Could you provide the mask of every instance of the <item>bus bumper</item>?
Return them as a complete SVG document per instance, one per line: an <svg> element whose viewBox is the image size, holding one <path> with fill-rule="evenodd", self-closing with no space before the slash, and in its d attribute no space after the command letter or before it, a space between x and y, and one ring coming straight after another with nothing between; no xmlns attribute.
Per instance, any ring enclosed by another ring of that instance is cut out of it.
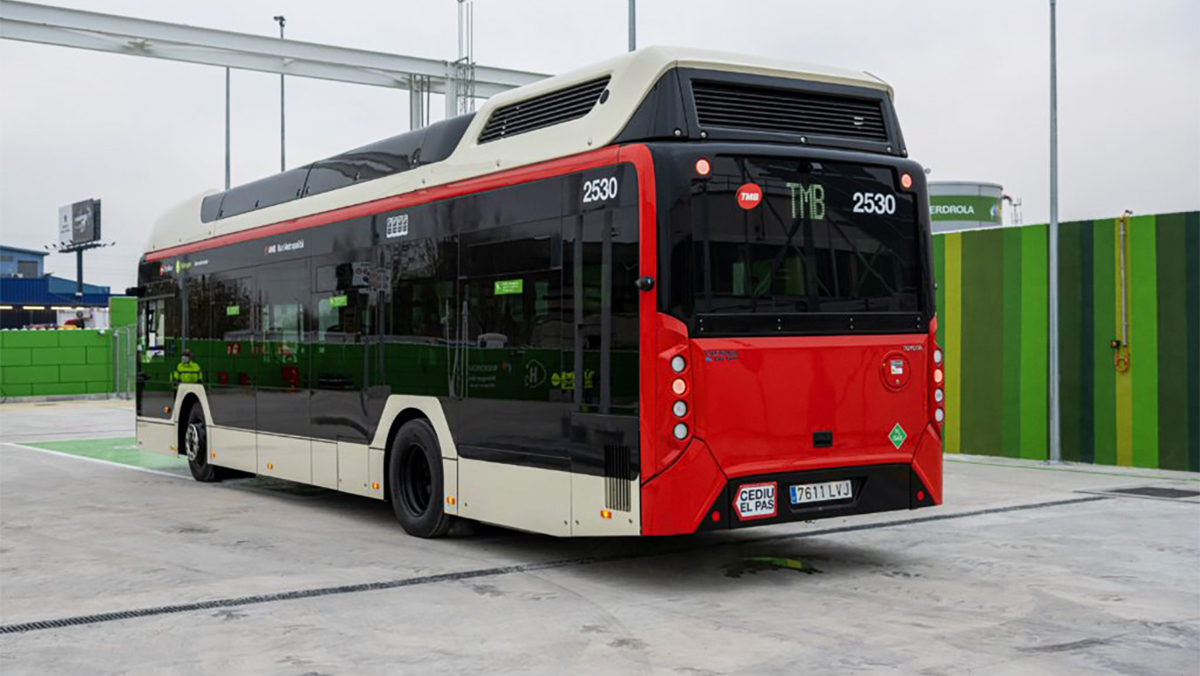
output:
<svg viewBox="0 0 1200 676"><path fill-rule="evenodd" d="M687 456L664 474L674 471L689 475L684 482L682 476L671 477L677 482L661 482L661 474L643 488L650 488L658 481L657 491L643 494L643 532L646 536L733 529L755 526L921 508L938 505L942 503L942 448L940 435L930 426L921 437L911 462L827 468L739 477L727 480L705 446L686 464ZM850 498L793 504L791 487L850 481L852 493ZM772 509L750 509L745 515L739 510L738 499L745 487L769 487L774 499ZM670 501L664 489L668 483L690 484L693 488L705 487L704 491L688 491L693 495L698 492L707 495L702 502L680 510L684 491L677 491ZM708 509L698 509L703 503Z"/></svg>

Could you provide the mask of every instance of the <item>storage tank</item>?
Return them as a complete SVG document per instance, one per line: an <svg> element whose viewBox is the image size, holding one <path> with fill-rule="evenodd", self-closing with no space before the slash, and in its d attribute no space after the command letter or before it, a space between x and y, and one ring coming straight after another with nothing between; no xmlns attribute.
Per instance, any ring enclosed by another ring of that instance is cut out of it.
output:
<svg viewBox="0 0 1200 676"><path fill-rule="evenodd" d="M1002 225L1002 204L1003 190L1001 184L959 181L941 181L928 183L932 230L936 233L949 231L998 227Z"/></svg>

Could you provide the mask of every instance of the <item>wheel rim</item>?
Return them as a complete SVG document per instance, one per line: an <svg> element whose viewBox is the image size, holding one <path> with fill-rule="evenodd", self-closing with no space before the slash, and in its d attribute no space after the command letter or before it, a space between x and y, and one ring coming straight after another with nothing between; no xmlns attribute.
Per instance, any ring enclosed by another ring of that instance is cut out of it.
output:
<svg viewBox="0 0 1200 676"><path fill-rule="evenodd" d="M190 462L196 462L199 457L202 457L202 450L200 447L200 428L198 423L192 423L188 425L185 435L185 447L187 458Z"/></svg>
<svg viewBox="0 0 1200 676"><path fill-rule="evenodd" d="M407 510L416 516L421 516L429 509L433 491L431 470L423 448L415 444L410 446L404 464L404 471L402 479L402 497Z"/></svg>

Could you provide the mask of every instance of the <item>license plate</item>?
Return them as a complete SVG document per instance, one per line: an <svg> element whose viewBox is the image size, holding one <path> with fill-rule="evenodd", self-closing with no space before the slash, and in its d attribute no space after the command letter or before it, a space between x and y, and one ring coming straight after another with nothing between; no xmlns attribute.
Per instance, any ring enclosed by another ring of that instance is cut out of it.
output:
<svg viewBox="0 0 1200 676"><path fill-rule="evenodd" d="M853 497L852 482L848 480L811 484L790 486L791 501L793 505L800 504L849 499Z"/></svg>

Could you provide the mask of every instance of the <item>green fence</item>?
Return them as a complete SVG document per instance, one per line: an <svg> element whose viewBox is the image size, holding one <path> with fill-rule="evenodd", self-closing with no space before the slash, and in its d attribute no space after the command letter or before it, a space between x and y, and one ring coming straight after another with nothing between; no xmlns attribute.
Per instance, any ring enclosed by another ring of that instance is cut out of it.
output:
<svg viewBox="0 0 1200 676"><path fill-rule="evenodd" d="M136 320L136 299L119 297L110 299L110 322L115 329L88 330L0 330L0 398L39 396L101 394L109 393L126 394L132 391L133 372L134 324Z"/></svg>
<svg viewBox="0 0 1200 676"><path fill-rule="evenodd" d="M114 390L113 369L113 348L111 332L106 330L44 330L36 331L0 330L0 396L7 397L108 393Z"/></svg>
<svg viewBox="0 0 1200 676"><path fill-rule="evenodd" d="M1200 212L1130 217L1122 246L1118 219L1065 223L1060 226L1059 278L1062 445L1064 460L1102 464L1200 471ZM1047 226L1036 225L942 234L935 237L935 274L938 281L939 342L945 347L947 369L945 442L947 451L1039 459L1048 457ZM1126 349L1114 349L1110 341L1122 339L1122 306L1127 320Z"/></svg>

